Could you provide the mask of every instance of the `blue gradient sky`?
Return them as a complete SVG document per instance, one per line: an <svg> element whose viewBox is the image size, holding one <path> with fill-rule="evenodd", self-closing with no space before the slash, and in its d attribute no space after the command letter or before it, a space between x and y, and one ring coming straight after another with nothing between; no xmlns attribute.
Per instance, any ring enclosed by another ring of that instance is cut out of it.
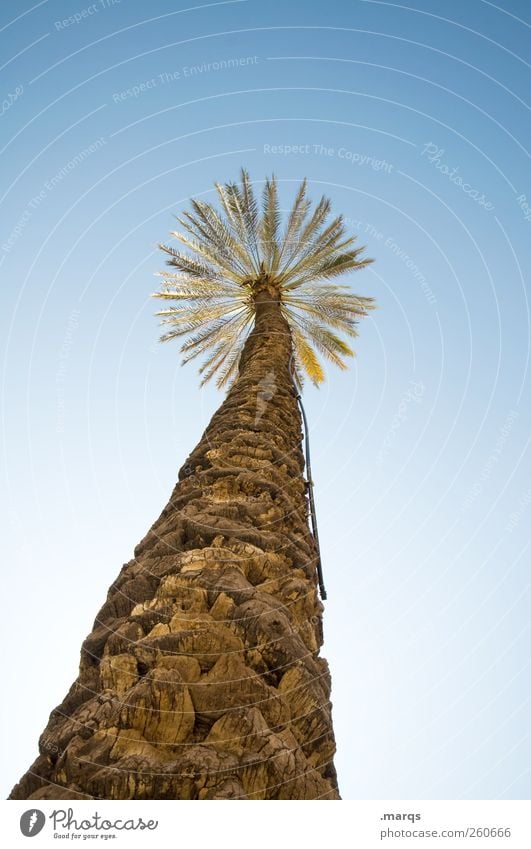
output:
<svg viewBox="0 0 531 849"><path fill-rule="evenodd" d="M325 653L332 667L338 769L343 798L528 798L531 788L529 710L530 533L529 306L525 287L530 272L531 188L526 144L529 138L529 4L521 0L397 3L330 0L327 4L279 0L214 3L190 9L184 2L14 2L2 6L1 225L2 460L4 589L4 700L3 791L5 795L36 755L37 736L76 675L79 649L112 580L166 502L180 467L222 397L214 388L199 390L195 368L180 369L177 346L160 346L151 293L164 260L155 248L191 195L212 198L212 181L232 179L244 164L258 184L274 170L287 207L297 182L307 175L313 196L328 193L377 262L351 281L357 291L376 297L380 308L361 324L357 358L348 374L331 373L323 389L304 392L312 431L316 493L328 594ZM215 62L247 60L216 71ZM79 23L63 21L86 10Z"/></svg>

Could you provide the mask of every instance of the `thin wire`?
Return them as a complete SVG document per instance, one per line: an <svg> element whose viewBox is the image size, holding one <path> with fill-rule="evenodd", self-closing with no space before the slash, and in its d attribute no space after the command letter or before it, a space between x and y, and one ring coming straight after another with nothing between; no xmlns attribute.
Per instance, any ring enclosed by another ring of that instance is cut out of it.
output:
<svg viewBox="0 0 531 849"><path fill-rule="evenodd" d="M301 412L304 426L305 458L308 482L308 490L310 511L312 531L315 541L317 556L317 572L320 595L323 601L327 599L322 568L318 530L315 505L311 467L310 448L309 430L307 418L300 393L296 395Z"/></svg>

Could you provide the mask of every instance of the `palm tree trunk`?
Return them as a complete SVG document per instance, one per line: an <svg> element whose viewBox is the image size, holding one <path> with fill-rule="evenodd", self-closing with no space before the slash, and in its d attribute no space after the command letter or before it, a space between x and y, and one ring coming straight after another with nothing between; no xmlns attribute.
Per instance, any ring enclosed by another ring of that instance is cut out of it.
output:
<svg viewBox="0 0 531 849"><path fill-rule="evenodd" d="M11 793L12 799L222 799L338 799L330 700L330 677L327 662L318 656L322 640L322 607L316 592L316 546L308 526L308 509L301 448L301 421L290 372L291 336L276 295L265 288L256 293L256 320L241 357L238 378L181 471L168 505L120 572L82 648L79 675L62 704L54 710L40 740L40 755Z"/></svg>

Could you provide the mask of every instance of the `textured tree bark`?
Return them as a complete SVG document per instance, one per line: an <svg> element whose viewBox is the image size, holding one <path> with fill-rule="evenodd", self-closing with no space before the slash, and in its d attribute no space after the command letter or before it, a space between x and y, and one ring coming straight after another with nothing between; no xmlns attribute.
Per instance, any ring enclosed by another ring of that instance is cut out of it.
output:
<svg viewBox="0 0 531 849"><path fill-rule="evenodd" d="M242 354L238 378L182 469L168 505L120 572L82 648L79 675L62 704L53 711L39 742L40 755L11 793L12 799L339 799L333 757L335 750L331 716L329 669L318 653L322 642L322 607L316 591L316 548L309 526L301 444L301 421L290 373L291 337L275 293L264 288L257 293L256 323Z"/></svg>

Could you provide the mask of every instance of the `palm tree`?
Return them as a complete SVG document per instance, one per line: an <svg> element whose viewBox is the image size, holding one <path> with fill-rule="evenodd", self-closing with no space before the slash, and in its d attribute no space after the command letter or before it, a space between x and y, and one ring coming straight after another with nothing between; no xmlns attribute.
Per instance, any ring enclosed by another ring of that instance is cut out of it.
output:
<svg viewBox="0 0 531 849"><path fill-rule="evenodd" d="M368 265L340 217L330 218L330 202L324 197L313 207L303 181L283 227L275 178L266 181L260 207L246 172L242 171L240 184L216 185L221 209L197 199L179 221L181 231L172 234L186 249L162 245L170 266L155 297L166 303L159 314L166 329L162 341L184 336L184 363L201 356L203 383L216 375L218 386L231 388L181 471L169 502L114 583L82 648L79 675L62 704L54 710L40 740L40 755L11 793L13 799L221 799L338 799L339 795L333 761L335 746L331 716L329 669L321 656L323 607L317 592L318 549L309 525L308 481L304 480L299 394L305 375L317 385L325 378L318 353L342 368L352 352L344 337L356 337L356 323L372 306L372 299L355 295L335 278Z"/></svg>

